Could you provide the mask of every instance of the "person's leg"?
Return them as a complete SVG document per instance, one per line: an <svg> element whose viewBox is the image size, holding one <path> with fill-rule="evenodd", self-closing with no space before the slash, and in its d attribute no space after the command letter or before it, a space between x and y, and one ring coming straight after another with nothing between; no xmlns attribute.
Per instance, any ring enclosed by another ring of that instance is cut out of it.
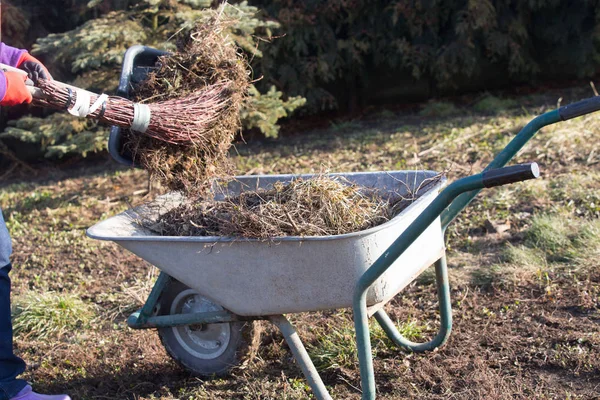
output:
<svg viewBox="0 0 600 400"><path fill-rule="evenodd" d="M11 283L8 275L11 269L10 258L12 252L11 241L8 230L4 221L1 208L0 211L0 400L71 400L69 396L63 395L56 395L52 396L39 394L33 391L26 381L15 378L25 371L25 363L13 353L13 337L11 316L10 297Z"/></svg>
<svg viewBox="0 0 600 400"><path fill-rule="evenodd" d="M10 301L10 280L8 275L11 268L10 264L0 269L0 400L10 400L23 390L27 384L25 380L16 379L25 369L25 362L13 354L13 342Z"/></svg>

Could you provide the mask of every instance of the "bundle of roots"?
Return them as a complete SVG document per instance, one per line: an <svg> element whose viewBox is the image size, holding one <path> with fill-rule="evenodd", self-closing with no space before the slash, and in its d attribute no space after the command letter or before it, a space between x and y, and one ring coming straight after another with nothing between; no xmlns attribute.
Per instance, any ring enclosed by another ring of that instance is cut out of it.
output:
<svg viewBox="0 0 600 400"><path fill-rule="evenodd" d="M181 134L183 138L195 131L195 141L168 142L153 137L137 135L133 132L127 135L126 147L132 155L133 159L169 189L181 191L193 198L206 192L215 178L226 176L231 170L228 160L228 152L240 128L239 110L249 87L249 74L245 58L225 32L230 23L217 15L209 21L198 25L189 33L180 35L177 51L159 58L155 68L140 85L134 88L134 100L140 102L144 101L177 104L192 97L203 98L202 103L210 106L210 110L198 111L198 118L203 118L206 123L204 127L194 126L182 127ZM178 124L185 125L186 121L182 118Z"/></svg>
<svg viewBox="0 0 600 400"><path fill-rule="evenodd" d="M272 189L245 193L219 201L188 201L161 215L151 222L146 218L142 225L163 236L220 236L267 239L286 236L322 236L343 234L360 231L386 222L407 207L441 177L428 181L408 197L384 198L375 191L360 187L342 178L319 175L310 179L296 179L286 184L279 182L273 185Z"/></svg>

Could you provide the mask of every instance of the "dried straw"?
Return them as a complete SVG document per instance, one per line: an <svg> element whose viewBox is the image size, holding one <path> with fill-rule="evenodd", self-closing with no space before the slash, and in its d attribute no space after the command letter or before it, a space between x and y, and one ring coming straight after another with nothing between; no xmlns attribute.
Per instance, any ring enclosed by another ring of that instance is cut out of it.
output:
<svg viewBox="0 0 600 400"><path fill-rule="evenodd" d="M266 239L288 236L319 236L336 235L360 231L384 223L403 210L441 178L441 176L425 181L411 196L398 198L384 198L374 191L353 184L342 178L319 175L310 179L296 179L286 184L279 182L273 185L272 189L246 193L220 201L189 201L161 215L153 222L145 222L144 225L151 230L165 236L221 236Z"/></svg>

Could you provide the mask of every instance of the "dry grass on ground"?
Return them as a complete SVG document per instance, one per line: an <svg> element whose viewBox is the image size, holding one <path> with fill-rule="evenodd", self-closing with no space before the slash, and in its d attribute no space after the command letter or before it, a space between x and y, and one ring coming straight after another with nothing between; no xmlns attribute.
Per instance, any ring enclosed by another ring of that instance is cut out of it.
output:
<svg viewBox="0 0 600 400"><path fill-rule="evenodd" d="M538 161L543 173L541 180L486 191L449 229L449 259L455 329L448 344L433 353L413 354L394 348L376 326L372 324L376 377L380 398L474 399L555 398L584 399L597 398L600 381L600 176L600 117L588 116L544 129L518 157L518 161ZM15 315L22 329L16 336L17 352L30 362L26 376L42 391L68 391L77 399L306 399L311 393L278 332L267 325L258 354L225 377L205 380L189 376L166 356L154 331L132 331L125 326L126 315L140 306L156 274L145 262L115 245L84 238L85 227L154 196L141 197L147 181L143 172L95 169L80 172L58 171L46 181L24 180L0 187L0 203L14 238L14 300L25 310L43 291L52 293L43 299L48 307L79 313L80 321L60 319L47 310ZM502 102L487 100L473 110L431 106L421 117L388 111L356 121L336 121L328 131L294 137L283 141L238 145L235 161L242 170L257 173L317 172L325 168L338 171L388 170L406 168L450 169L450 180L481 169L529 119L553 106L559 96L573 101L582 91L559 91L545 97L522 97L506 104L510 108L493 113ZM359 380L350 310L340 310L291 316L335 399L359 399ZM386 308L406 335L420 341L436 333L436 296L431 271L427 271Z"/></svg>

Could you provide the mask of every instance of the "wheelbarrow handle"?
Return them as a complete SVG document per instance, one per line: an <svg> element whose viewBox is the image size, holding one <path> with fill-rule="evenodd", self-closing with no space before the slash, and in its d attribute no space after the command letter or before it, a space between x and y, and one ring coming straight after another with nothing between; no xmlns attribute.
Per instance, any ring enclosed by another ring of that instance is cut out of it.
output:
<svg viewBox="0 0 600 400"><path fill-rule="evenodd" d="M484 187L488 188L522 181L530 179L537 179L540 175L539 167L537 163L532 163L521 164L508 167L487 170L482 173L482 182Z"/></svg>
<svg viewBox="0 0 600 400"><path fill-rule="evenodd" d="M596 96L561 107L558 110L560 117L563 121L574 118L594 112L600 110L600 96Z"/></svg>

